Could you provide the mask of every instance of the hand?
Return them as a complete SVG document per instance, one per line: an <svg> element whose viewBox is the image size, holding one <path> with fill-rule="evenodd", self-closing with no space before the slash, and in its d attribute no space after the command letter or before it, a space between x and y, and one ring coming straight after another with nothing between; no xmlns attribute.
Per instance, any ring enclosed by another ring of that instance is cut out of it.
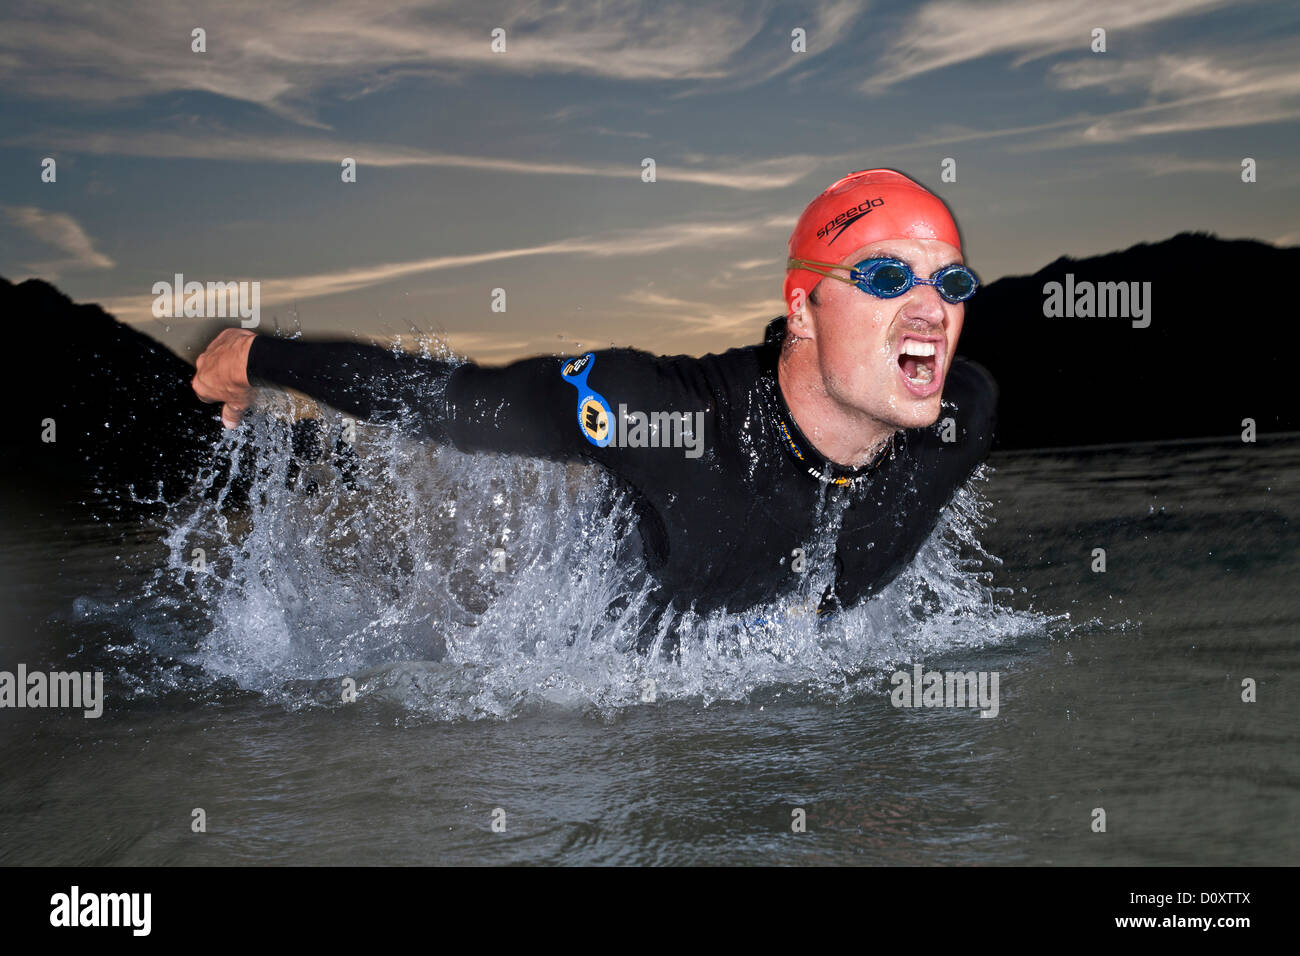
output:
<svg viewBox="0 0 1300 956"><path fill-rule="evenodd" d="M196 371L191 384L199 399L207 403L222 402L221 414L223 425L230 430L238 427L243 414L252 402L252 390L247 375L248 356L255 333L245 329L224 329L196 360Z"/></svg>

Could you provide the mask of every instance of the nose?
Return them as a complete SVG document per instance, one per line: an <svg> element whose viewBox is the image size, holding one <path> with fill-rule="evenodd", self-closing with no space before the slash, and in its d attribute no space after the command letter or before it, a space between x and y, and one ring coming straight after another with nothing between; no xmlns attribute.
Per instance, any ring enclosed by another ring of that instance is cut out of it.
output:
<svg viewBox="0 0 1300 956"><path fill-rule="evenodd" d="M946 304L935 287L918 283L907 292L907 299L902 310L903 323L913 322L917 324L929 326L942 326L947 316Z"/></svg>

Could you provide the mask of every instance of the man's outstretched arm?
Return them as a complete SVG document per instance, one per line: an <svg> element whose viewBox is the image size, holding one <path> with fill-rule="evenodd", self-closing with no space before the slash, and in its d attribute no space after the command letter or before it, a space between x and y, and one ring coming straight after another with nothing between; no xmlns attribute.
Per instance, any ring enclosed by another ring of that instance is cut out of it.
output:
<svg viewBox="0 0 1300 956"><path fill-rule="evenodd" d="M202 401L223 403L222 419L227 428L235 428L251 403L253 387L261 383L293 388L358 419L384 424L404 424L422 436L445 442L450 440L445 430L448 418L445 396L447 381L455 367L450 363L348 341L302 342L257 335L245 330L228 329L219 334L198 359L192 385Z"/></svg>
<svg viewBox="0 0 1300 956"><path fill-rule="evenodd" d="M556 356L527 358L501 367L483 367L469 362L458 364L349 341L304 342L256 335L246 330L224 330L199 358L192 385L201 400L223 403L222 422L233 429L252 401L252 387L264 383L292 388L365 422L396 425L413 434L466 451L492 451L556 459L590 458L620 473L634 473L645 453L598 446L585 436L577 417L581 391L562 375L566 360ZM655 356L629 348L597 351L584 367L592 374L592 386L642 409L697 407L699 386Z"/></svg>
<svg viewBox="0 0 1300 956"><path fill-rule="evenodd" d="M584 451L574 439L575 428L563 428L565 404L545 400L550 394L562 395L565 385L556 372L560 359L527 359L499 369L481 368L471 363L459 364L352 341L300 341L257 335L245 330L225 329L198 358L192 386L203 401L222 403L223 424L234 429L252 402L254 386L271 385L292 388L363 422L397 426L418 437L471 450L492 450L552 457L574 457ZM455 400L449 393L455 375Z"/></svg>

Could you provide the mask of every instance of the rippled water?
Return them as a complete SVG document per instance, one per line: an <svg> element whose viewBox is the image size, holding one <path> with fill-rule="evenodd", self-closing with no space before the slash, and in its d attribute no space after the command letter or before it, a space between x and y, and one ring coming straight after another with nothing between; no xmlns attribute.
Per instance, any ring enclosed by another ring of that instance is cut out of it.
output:
<svg viewBox="0 0 1300 956"><path fill-rule="evenodd" d="M873 602L820 625L782 607L734 617L673 616L662 629L681 639L680 661L627 651L647 610L635 543L621 535L626 515L594 472L571 466L436 450L360 428L357 454L292 466L284 422L264 415L230 441L247 444L238 475L209 472L186 502L144 518L88 521L56 501L7 500L0 547L6 608L0 668L103 669L109 698L98 721L60 711L0 710L0 861L50 863L1181 863L1296 863L1300 792L1296 734L1300 439L996 455L958 498L912 568ZM998 671L1001 701L995 719L968 709L895 709L888 675L917 662L935 670ZM1242 678L1258 681L1258 703L1240 701ZM205 809L208 832L191 832L191 811ZM1095 807L1107 811L1107 833L1090 830ZM1092 572L1093 548L1106 549L1107 572ZM806 812L807 832L791 832L796 809ZM344 677L356 682L356 702L344 702Z"/></svg>

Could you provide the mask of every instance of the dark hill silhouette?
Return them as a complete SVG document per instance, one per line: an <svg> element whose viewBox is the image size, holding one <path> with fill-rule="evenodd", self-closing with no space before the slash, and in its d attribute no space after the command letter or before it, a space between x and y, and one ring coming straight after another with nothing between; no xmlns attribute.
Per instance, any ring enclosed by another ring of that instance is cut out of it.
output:
<svg viewBox="0 0 1300 956"><path fill-rule="evenodd" d="M1285 296L1300 274L1300 248L1278 248L1251 240L1228 241L1206 234L1181 234L1165 241L1085 259L1060 258L1030 277L1006 277L982 289L969 304L959 352L985 364L1001 386L998 448L1013 449L1240 435L1242 419L1253 417L1261 434L1300 430L1300 404L1292 390L1290 362L1298 344L1294 305ZM10 351L8 427L3 430L4 473L29 485L98 483L118 493L133 484L140 495L173 497L186 490L201 467L213 465L212 441L221 431L216 408L199 403L189 386L192 366L146 335L119 322L96 305L77 305L49 284L35 279L15 285L0 277L0 313L17 339ZM1045 318L1043 285L1064 281L1068 272L1079 282L1151 282L1151 326L1135 329L1127 318ZM41 441L43 419L55 419L57 442Z"/></svg>
<svg viewBox="0 0 1300 956"><path fill-rule="evenodd" d="M34 279L15 285L0 277L0 313L17 338L11 353L16 363L8 378L10 427L3 430L1 474L12 484L66 501L68 492L97 499L96 509L135 510L135 499L172 501L191 488L201 469L210 468L219 476L212 487L221 488L232 464L228 447L216 447L215 440L222 432L217 406L200 403L190 387L194 367L145 334L123 324L96 305L78 305L47 283ZM310 418L285 424L282 439L286 454L292 454L287 479L309 494L317 490L313 479L298 480L304 463L330 460L346 481L351 481L355 466L352 450ZM222 499L230 508L239 508L245 501L255 463L251 447L242 447L238 478ZM54 420L55 442L43 441L46 419Z"/></svg>
<svg viewBox="0 0 1300 956"><path fill-rule="evenodd" d="M1261 435L1300 429L1300 402L1294 392L1290 366L1299 343L1294 305L1287 296L1300 274L1300 248L1279 248L1252 240L1223 240L1204 233L1183 233L1164 241L1084 259L1059 258L1030 277L1006 277L984 288L970 301L958 352L986 365L1001 387L998 448L1024 448L1101 444L1213 436L1240 437L1242 419L1253 418ZM1067 272L1078 282L1151 282L1151 320L1148 328L1135 328L1124 318L1046 318L1043 313L1045 283L1065 281Z"/></svg>
<svg viewBox="0 0 1300 956"><path fill-rule="evenodd" d="M0 314L15 340L7 350L9 399L5 404L9 421L2 438L6 475L34 488L52 484L88 487L101 483L119 494L132 484L141 497L155 497L160 489L170 498L186 489L199 466L213 461L209 449L221 427L214 408L199 402L188 385L194 368L150 337L116 320L96 305L77 305L47 282L31 279L16 285L0 277ZM45 419L55 420L55 442L42 440Z"/></svg>

